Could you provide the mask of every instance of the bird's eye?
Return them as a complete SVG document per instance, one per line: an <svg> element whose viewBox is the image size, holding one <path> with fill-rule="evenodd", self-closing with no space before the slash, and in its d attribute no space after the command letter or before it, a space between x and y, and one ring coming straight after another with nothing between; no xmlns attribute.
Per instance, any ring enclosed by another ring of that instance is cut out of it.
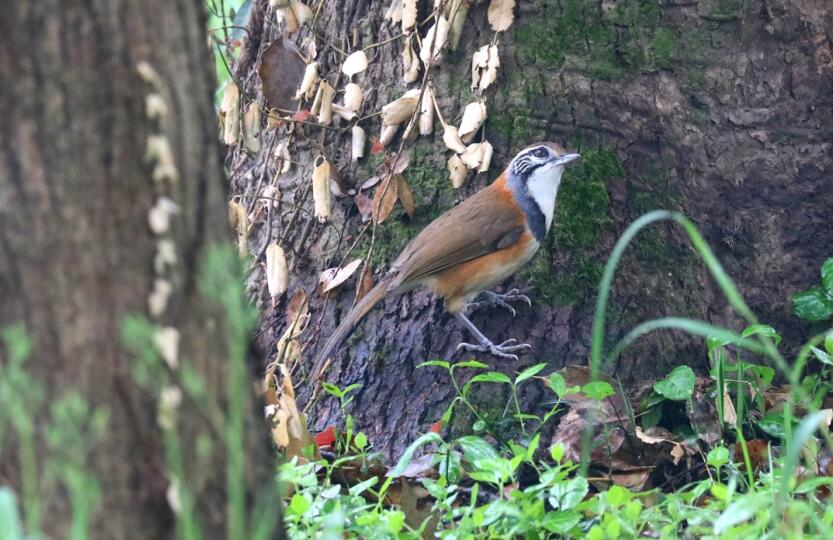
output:
<svg viewBox="0 0 833 540"><path fill-rule="evenodd" d="M543 159L547 158L549 154L547 149L544 147L538 147L532 151L532 155L536 158L539 159Z"/></svg>

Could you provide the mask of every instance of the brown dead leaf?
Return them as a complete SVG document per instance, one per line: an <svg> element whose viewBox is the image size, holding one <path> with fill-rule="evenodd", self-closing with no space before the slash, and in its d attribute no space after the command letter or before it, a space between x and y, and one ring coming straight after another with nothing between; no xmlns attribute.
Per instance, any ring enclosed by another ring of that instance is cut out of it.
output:
<svg viewBox="0 0 833 540"><path fill-rule="evenodd" d="M515 0L491 0L487 13L488 19L493 31L498 32L507 30L511 25L514 19L514 14Z"/></svg>
<svg viewBox="0 0 833 540"><path fill-rule="evenodd" d="M359 211L363 218L367 218L371 215L372 211L372 200L368 197L360 190L354 197L354 201Z"/></svg>
<svg viewBox="0 0 833 540"><path fill-rule="evenodd" d="M695 385L691 399L686 401L686 413L699 438L712 447L720 440L720 435L721 431L718 421L716 405L714 399L710 396L711 380L704 377L697 377Z"/></svg>
<svg viewBox="0 0 833 540"><path fill-rule="evenodd" d="M266 48L261 55L261 61L258 71L262 84L262 92L269 107L290 110L295 109L297 102L293 99L304 77L306 65L303 59L291 41L284 39L277 39Z"/></svg>
<svg viewBox="0 0 833 540"><path fill-rule="evenodd" d="M303 449L311 445L314 449L314 458L318 459L318 453L313 436L308 429L305 415L299 411L295 402L295 394L289 371L283 363L279 367L282 379L281 387L276 389L277 397L276 413L273 417L274 422L272 431L275 442L283 451L286 458L297 457L301 463L307 461L303 453Z"/></svg>
<svg viewBox="0 0 833 540"><path fill-rule="evenodd" d="M355 302L357 303L372 289L374 285L372 268L369 264L365 264L359 278L356 293Z"/></svg>
<svg viewBox="0 0 833 540"><path fill-rule="evenodd" d="M415 203L413 194L407 181L403 175L399 174L395 176L399 182L398 186L399 198L408 217L413 219L415 211Z"/></svg>
<svg viewBox="0 0 833 540"><path fill-rule="evenodd" d="M763 470L769 466L769 442L761 439L754 439L746 441L747 451L749 455L751 465L753 470L758 471ZM740 470L745 470L745 460L741 443L737 442L735 449L735 460Z"/></svg>
<svg viewBox="0 0 833 540"><path fill-rule="evenodd" d="M379 224L385 221L392 211L398 198L398 188L399 184L395 176L388 175L377 188L372 203L372 215L375 222Z"/></svg>

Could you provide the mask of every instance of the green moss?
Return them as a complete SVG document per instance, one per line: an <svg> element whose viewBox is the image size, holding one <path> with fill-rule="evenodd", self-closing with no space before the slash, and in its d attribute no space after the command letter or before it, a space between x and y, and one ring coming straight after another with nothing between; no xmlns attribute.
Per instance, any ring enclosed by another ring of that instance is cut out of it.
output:
<svg viewBox="0 0 833 540"><path fill-rule="evenodd" d="M597 78L610 79L623 78L644 70L653 70L667 65L675 44L673 31L661 26L661 11L656 0L621 0L611 9L606 9L597 0L544 0L537 15L529 18L517 25L513 35L524 62L552 68L561 67L569 56L573 66Z"/></svg>
<svg viewBox="0 0 833 540"><path fill-rule="evenodd" d="M491 113L487 119L487 128L497 134L503 142L506 147L513 148L521 144L525 144L529 142L528 117L523 114L518 114L512 109L500 109Z"/></svg>
<svg viewBox="0 0 833 540"><path fill-rule="evenodd" d="M610 211L610 202L606 187L609 180L623 174L620 162L612 148L582 149L582 162L566 171L560 188L553 228L538 255L523 272L523 276L535 289L545 302L563 305L576 302L595 289L601 276L604 254L598 252L598 244L601 236L613 223ZM557 253L559 261L557 265L554 259ZM559 268L555 271L551 270L555 266Z"/></svg>

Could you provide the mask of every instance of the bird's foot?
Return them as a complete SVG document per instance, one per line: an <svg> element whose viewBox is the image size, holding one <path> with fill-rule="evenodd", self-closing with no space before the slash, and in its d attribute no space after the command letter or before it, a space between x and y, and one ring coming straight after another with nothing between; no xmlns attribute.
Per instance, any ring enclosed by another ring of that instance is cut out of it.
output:
<svg viewBox="0 0 833 540"><path fill-rule="evenodd" d="M511 353L525 351L532 348L530 344L520 343L515 339L510 339L498 345L488 341L485 343L478 345L467 343L460 343L457 347L458 351L480 352L489 353L497 357L509 359L517 361L519 356Z"/></svg>
<svg viewBox="0 0 833 540"><path fill-rule="evenodd" d="M522 301L527 303L531 307L532 303L529 297L521 294L518 289L513 289L505 293L501 294L490 291L485 291L481 293L486 299L475 302L469 304L469 308L473 311L488 306L498 306L506 309L511 312L514 318L516 314L516 310L508 302L513 302Z"/></svg>

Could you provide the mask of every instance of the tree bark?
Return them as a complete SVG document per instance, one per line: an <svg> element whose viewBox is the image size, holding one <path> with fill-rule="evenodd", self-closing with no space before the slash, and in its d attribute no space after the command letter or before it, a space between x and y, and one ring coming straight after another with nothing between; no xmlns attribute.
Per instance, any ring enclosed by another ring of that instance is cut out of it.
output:
<svg viewBox="0 0 833 540"><path fill-rule="evenodd" d="M134 358L122 348L121 329L125 315L149 313L149 297L162 279L172 287L166 306L153 314L152 322L179 330L181 356L194 363L207 382L209 395L223 403L228 345L223 329L223 315L200 300L195 281L196 266L208 244L227 239L226 206L227 194L218 142L212 95L215 85L212 59L206 46L204 5L199 0L128 2L119 0L11 2L0 19L0 207L0 328L21 321L35 341L34 355L27 365L33 376L45 382L48 397L73 387L110 412L107 432L92 454L89 465L101 484L103 497L94 524L95 538L172 538L174 517L165 496L170 480L164 467L156 398L137 387L131 374ZM224 457L215 449L213 461L200 473L205 484L195 495L205 520L203 533L211 538L225 534ZM45 510L45 528L52 537L63 537L67 530L67 500L57 496ZM165 230L151 231L148 214L164 195L179 207ZM151 136L168 140L177 178L156 169L167 158L162 154L149 155ZM250 448L249 464L273 471L260 430ZM181 435L194 434L206 426L187 404L182 413ZM154 262L160 240L174 241L176 261L159 268ZM10 454L0 454L0 484L20 481ZM149 117L145 101L151 93L162 100L167 112L159 121ZM249 423L261 430L260 412L249 406ZM194 440L185 440L186 452Z"/></svg>
<svg viewBox="0 0 833 540"><path fill-rule="evenodd" d="M585 164L568 172L560 192L554 229L537 259L503 286L517 287L534 299L532 310L521 306L516 317L500 310L477 313L472 320L498 342L513 337L534 346L517 364L481 358L507 374L544 360L553 368L587 362L595 292L603 265L618 235L639 215L656 208L680 210L694 219L761 321L774 325L784 336L784 348L794 351L810 330L789 312L789 295L812 285L833 240L830 137L833 72L830 29L833 17L824 0L721 0L596 2L588 0L537 0L517 2L514 25L499 37L500 65L497 81L484 93L489 112L485 133L496 149L490 172L471 179L457 192L448 183L440 131L404 145L412 157L405 174L416 196L416 215L411 221L399 211L378 227L372 267L378 277L407 241L439 213L489 183L520 148L539 140L556 140L583 151ZM460 360L471 356L455 352L456 344L470 337L428 292L416 291L387 301L370 314L324 377L336 385L363 384L349 410L377 448L394 456L438 419L455 394L446 374L437 368L417 369L416 364L430 359ZM689 316L743 330L742 320L733 313L683 235L666 223L643 233L627 253L615 280L606 341L611 346L639 321L667 315ZM373 44L368 71L353 78L364 90L366 115L403 94L400 26L384 20L388 2L342 0L324 3L314 23L320 73L338 90L345 86L339 68L345 54ZM304 125L294 134L291 172L275 176L269 143L254 157L234 146L229 154L234 194L252 196L261 177L276 178L283 201L312 208L307 193L312 159L319 151L334 163L346 187L358 186L376 172L379 156L350 162L349 130L322 130ZM249 244L257 254L267 240L280 239L290 256L290 297L297 288L311 291L320 270L337 265L363 226L352 197L337 199L331 224L322 225L288 205L271 221L256 225ZM476 98L469 89L472 52L493 40L484 2L471 6L458 51L448 53L431 78L445 119L456 124L465 105ZM704 371L708 365L702 340L661 331L638 341L620 360L614 370L628 383L659 376L682 362ZM235 69L249 95L263 103L256 69L259 52L284 34L273 10L260 0L250 26L251 48ZM350 285L330 300L312 295L313 324L307 332L302 372L354 301ZM286 328L284 304L265 303L259 342L265 360L276 358L275 343ZM310 410L315 428L340 422L336 400L320 398ZM543 386L527 385L523 401L529 406L546 399ZM481 393L477 399L502 411L506 396ZM380 119L375 117L359 121L369 135L379 135ZM257 272L249 284L264 299L263 275ZM279 144L286 132L272 130L263 139ZM310 30L302 30L291 38L303 47ZM310 399L318 381L307 381L302 394ZM430 6L420 4L419 21L430 14Z"/></svg>

